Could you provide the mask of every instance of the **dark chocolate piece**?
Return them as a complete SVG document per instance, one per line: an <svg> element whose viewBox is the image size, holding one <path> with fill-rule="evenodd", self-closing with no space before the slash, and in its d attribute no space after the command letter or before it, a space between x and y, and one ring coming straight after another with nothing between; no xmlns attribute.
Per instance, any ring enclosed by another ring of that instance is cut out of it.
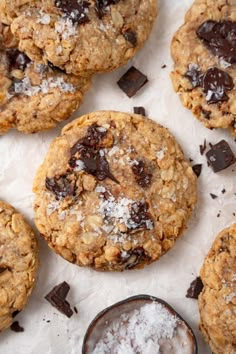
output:
<svg viewBox="0 0 236 354"><path fill-rule="evenodd" d="M146 169L146 167L143 161L138 161L138 162L132 165L132 171L134 174L137 182L142 188L149 187L151 183L152 179L152 174L147 172Z"/></svg>
<svg viewBox="0 0 236 354"><path fill-rule="evenodd" d="M89 22L89 18L87 14L88 13L88 9L90 5L88 1L84 0L79 0L81 1L75 0L55 0L55 4L57 8L58 8L75 24L83 24Z"/></svg>
<svg viewBox="0 0 236 354"><path fill-rule="evenodd" d="M144 202L136 202L131 205L129 225L129 228L133 230L142 229L153 229L154 225L152 220L151 215L148 211L148 203Z"/></svg>
<svg viewBox="0 0 236 354"><path fill-rule="evenodd" d="M218 196L212 193L210 193L210 195L213 200L218 198Z"/></svg>
<svg viewBox="0 0 236 354"><path fill-rule="evenodd" d="M133 107L134 113L137 114L144 116L146 116L145 108L141 106L139 107Z"/></svg>
<svg viewBox="0 0 236 354"><path fill-rule="evenodd" d="M13 48L11 49L7 49L6 52L9 62L9 69L10 71L16 69L23 70L21 71L25 70L26 67L31 61L26 55L18 50L18 49Z"/></svg>
<svg viewBox="0 0 236 354"><path fill-rule="evenodd" d="M203 109L203 107L201 110L203 115L205 119L209 120L211 115L211 112Z"/></svg>
<svg viewBox="0 0 236 354"><path fill-rule="evenodd" d="M221 192L223 194L225 194L226 193L226 189L224 187Z"/></svg>
<svg viewBox="0 0 236 354"><path fill-rule="evenodd" d="M212 20L208 20L201 24L197 30L196 33L199 39L201 39L203 43L207 48L209 50L215 55L221 58L227 62L232 64L236 62L236 22L229 21L225 21L217 22Z"/></svg>
<svg viewBox="0 0 236 354"><path fill-rule="evenodd" d="M186 295L187 298L198 299L199 296L203 288L203 284L201 279L202 278L198 277L193 281L192 281Z"/></svg>
<svg viewBox="0 0 236 354"><path fill-rule="evenodd" d="M74 305L74 311L77 315L78 313L78 311L76 307Z"/></svg>
<svg viewBox="0 0 236 354"><path fill-rule="evenodd" d="M137 37L136 32L135 32L131 30L127 30L127 31L123 33L124 38L129 42L131 43L134 48L137 44Z"/></svg>
<svg viewBox="0 0 236 354"><path fill-rule="evenodd" d="M55 194L57 200L59 200L64 198L67 196L73 196L75 193L75 183L69 180L67 175L64 175L60 176L56 176L52 178L50 178L46 177L45 184L45 185L47 189Z"/></svg>
<svg viewBox="0 0 236 354"><path fill-rule="evenodd" d="M193 166L192 167L192 168L197 177L199 177L201 173L202 169L202 164L197 164Z"/></svg>
<svg viewBox="0 0 236 354"><path fill-rule="evenodd" d="M101 148L103 143L103 139L107 136L107 131L106 129L95 124L93 124L88 128L87 135L78 141L71 149L71 158L69 161L70 166L75 169L76 165L76 161L77 159L75 155L78 155L78 159L83 162L84 166L84 171L95 176L99 180L101 181L107 178L109 178L118 184L119 182L113 175L110 171L109 164L106 159L104 151Z"/></svg>
<svg viewBox="0 0 236 354"><path fill-rule="evenodd" d="M204 141L203 145L199 145L200 154L203 155L206 149L206 139L204 139Z"/></svg>
<svg viewBox="0 0 236 354"><path fill-rule="evenodd" d="M166 63L165 65L164 63L161 68L163 69L167 67Z"/></svg>
<svg viewBox="0 0 236 354"><path fill-rule="evenodd" d="M228 101L229 98L226 92L231 91L234 87L234 85L232 77L227 73L215 67L208 69L206 73L204 74L202 86L204 92L206 96L206 100L208 104L212 104L225 101Z"/></svg>
<svg viewBox="0 0 236 354"><path fill-rule="evenodd" d="M136 94L138 90L142 88L148 81L147 77L134 67L132 66L119 80L117 83L118 85L128 97L132 97Z"/></svg>
<svg viewBox="0 0 236 354"><path fill-rule="evenodd" d="M97 16L101 19L106 13L107 12L107 8L111 5L117 4L120 0L96 0L95 8L96 10Z"/></svg>
<svg viewBox="0 0 236 354"><path fill-rule="evenodd" d="M46 300L54 307L63 314L67 316L69 319L73 314L73 312L71 308L69 303L66 301L66 297L69 291L70 287L65 281L60 284L54 287L45 297Z"/></svg>
<svg viewBox="0 0 236 354"><path fill-rule="evenodd" d="M126 258L125 263L127 262L128 263L125 267L125 269L130 269L128 270L135 268L138 264L142 262L146 259L150 257L146 256L145 251L142 247L138 247L134 249L130 251L129 250L127 257L129 258ZM131 260L132 258L132 262L130 263L129 264L129 259Z"/></svg>
<svg viewBox="0 0 236 354"><path fill-rule="evenodd" d="M189 80L194 88L197 87L202 86L203 73L202 72L199 68L197 64L189 64L188 69L184 76L189 79Z"/></svg>
<svg viewBox="0 0 236 354"><path fill-rule="evenodd" d="M24 328L20 326L19 322L18 321L14 321L11 326L12 327L10 327L12 331L17 332L17 333L24 332Z"/></svg>
<svg viewBox="0 0 236 354"><path fill-rule="evenodd" d="M206 153L207 160L209 164L212 168L214 172L218 172L223 170L235 163L236 159L230 147L226 141L225 140L221 140L220 142L212 146L210 150Z"/></svg>

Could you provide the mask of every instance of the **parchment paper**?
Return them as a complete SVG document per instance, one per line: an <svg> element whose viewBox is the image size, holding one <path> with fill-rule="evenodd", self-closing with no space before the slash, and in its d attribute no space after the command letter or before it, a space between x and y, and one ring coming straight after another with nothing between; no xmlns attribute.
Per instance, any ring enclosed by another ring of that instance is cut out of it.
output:
<svg viewBox="0 0 236 354"><path fill-rule="evenodd" d="M178 96L174 93L169 76L172 66L169 50L172 36L182 22L185 13L193 0L159 0L159 15L149 41L138 55L126 66L112 73L95 77L93 88L86 96L83 106L75 116L100 109L117 110L131 112L134 106L144 106L149 116L170 129L182 146L186 156L193 159L195 163L203 163L203 171L198 181L199 195L198 205L185 233L172 250L159 261L142 270L119 273L100 273L72 265L53 253L44 241L39 239L40 251L40 268L36 287L26 308L16 318L25 329L24 333L14 333L10 329L0 334L0 354L80 354L84 335L87 327L95 315L107 306L133 295L147 294L159 297L170 303L191 325L197 337L200 354L211 354L198 329L198 312L197 301L185 298L186 291L191 281L198 275L203 260L218 232L233 222L233 213L236 208L236 188L233 167L215 175L207 165L205 156L199 154L199 145L205 140L215 144L224 137L229 143L236 154L236 144L228 132L207 130L193 117L191 112L183 108ZM63 125L49 132L27 136L13 131L0 138L0 198L12 204L26 215L33 226L33 212L32 208L33 196L31 189L35 171L43 159L52 139L58 135ZM68 301L79 310L69 320L48 304L44 297L53 287L64 280L71 285ZM132 64L148 76L150 82L131 100L120 90L116 82ZM210 193L218 195L218 199L212 200ZM220 192L223 188L227 189L224 195ZM220 217L216 217L220 210ZM165 64L166 68L160 68Z"/></svg>

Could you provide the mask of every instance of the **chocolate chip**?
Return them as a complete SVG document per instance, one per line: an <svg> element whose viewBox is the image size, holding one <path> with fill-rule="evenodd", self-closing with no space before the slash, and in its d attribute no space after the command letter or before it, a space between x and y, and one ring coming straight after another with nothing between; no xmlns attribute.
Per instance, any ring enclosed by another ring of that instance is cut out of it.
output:
<svg viewBox="0 0 236 354"><path fill-rule="evenodd" d="M193 166L192 167L192 168L197 177L199 177L201 173L202 169L202 164L197 164Z"/></svg>
<svg viewBox="0 0 236 354"><path fill-rule="evenodd" d="M164 64L160 67L163 69L167 67L167 66L168 65Z"/></svg>
<svg viewBox="0 0 236 354"><path fill-rule="evenodd" d="M75 183L69 180L67 175L64 175L60 176L56 176L52 178L50 178L46 177L45 184L45 185L47 189L55 194L57 200L59 200L64 198L67 196L73 196L75 193Z"/></svg>
<svg viewBox="0 0 236 354"><path fill-rule="evenodd" d="M88 13L88 9L90 5L88 1L82 0L81 1L75 0L55 0L55 4L57 8L58 8L75 24L83 24L89 22L89 18L87 14Z"/></svg>
<svg viewBox="0 0 236 354"><path fill-rule="evenodd" d="M208 69L206 73L204 74L202 86L204 94L205 93L208 104L212 104L224 101L227 101L229 98L226 93L226 92L231 91L234 87L234 85L233 80L231 76L225 72L215 67Z"/></svg>
<svg viewBox="0 0 236 354"><path fill-rule="evenodd" d="M149 187L151 183L152 179L152 174L147 172L146 169L146 167L143 161L135 161L135 162L132 166L132 171L134 174L137 182L142 188Z"/></svg>
<svg viewBox="0 0 236 354"><path fill-rule="evenodd" d="M212 193L210 193L210 195L213 200L217 198L218 198L218 196Z"/></svg>
<svg viewBox="0 0 236 354"><path fill-rule="evenodd" d="M73 314L73 312L71 308L70 309L70 304L66 301L66 297L68 293L70 288L69 284L64 281L60 284L54 287L45 297L46 300L54 307L63 314L67 316L69 319Z"/></svg>
<svg viewBox="0 0 236 354"><path fill-rule="evenodd" d="M78 311L76 307L74 307L74 311L77 315L78 313Z"/></svg>
<svg viewBox="0 0 236 354"><path fill-rule="evenodd" d="M203 115L205 119L209 120L211 115L211 112L203 109L203 107L201 110Z"/></svg>
<svg viewBox="0 0 236 354"><path fill-rule="evenodd" d="M231 63L236 63L236 22L229 21L225 21L217 22L212 20L208 20L199 26L196 32L198 38L202 40L203 44L215 55L221 58L227 62L233 64Z"/></svg>
<svg viewBox="0 0 236 354"><path fill-rule="evenodd" d="M106 159L104 151L101 148L103 143L103 139L107 136L107 129L97 125L98 124L94 124L89 127L87 131L87 135L78 141L71 149L71 159L69 160L69 164L72 168L76 168L76 162L79 159L84 165L83 169L88 173L94 175L97 179L101 181L105 179L105 178L109 178L118 184L119 182L113 175L110 170L108 161ZM78 159L74 155L78 155Z"/></svg>
<svg viewBox="0 0 236 354"><path fill-rule="evenodd" d="M100 19L106 14L107 10L107 8L111 5L117 4L120 0L96 0L95 9L97 14Z"/></svg>
<svg viewBox="0 0 236 354"><path fill-rule="evenodd" d="M153 223L150 213L148 211L148 204L145 202L134 202L136 203L132 203L131 207L130 214L129 228L134 230L139 229L153 229L154 224Z"/></svg>
<svg viewBox="0 0 236 354"><path fill-rule="evenodd" d="M131 30L127 30L127 31L123 33L124 38L129 42L131 43L134 48L137 44L137 37L136 32L135 32Z"/></svg>
<svg viewBox="0 0 236 354"><path fill-rule="evenodd" d="M221 140L220 142L212 146L210 150L206 153L207 160L210 166L212 167L214 172L218 172L223 170L235 163L236 159L230 147L226 141L225 140Z"/></svg>
<svg viewBox="0 0 236 354"><path fill-rule="evenodd" d="M145 251L142 247L137 247L137 248L130 251L128 253L126 260L127 266L126 264L125 269L130 269L128 270L135 268L138 264L143 262L144 260L145 259L150 258L146 256Z"/></svg>
<svg viewBox="0 0 236 354"><path fill-rule="evenodd" d="M127 96L131 98L132 97L136 94L138 90L142 88L148 81L147 77L134 67L132 66L120 79L117 83L120 88L125 92Z"/></svg>
<svg viewBox="0 0 236 354"><path fill-rule="evenodd" d="M188 69L184 76L189 79L189 80L194 88L202 85L203 74L201 70L199 69L198 65L194 64L189 64Z"/></svg>
<svg viewBox="0 0 236 354"><path fill-rule="evenodd" d="M12 323L11 327L10 327L12 331L19 333L20 332L24 332L24 328L20 326L19 322L17 321L16 321Z"/></svg>
<svg viewBox="0 0 236 354"><path fill-rule="evenodd" d="M198 299L199 296L203 288L203 284L201 279L202 278L198 277L193 281L192 281L186 295L187 298Z"/></svg>
<svg viewBox="0 0 236 354"><path fill-rule="evenodd" d="M138 115L146 116L145 108L141 106L139 107L133 107L133 110L135 114L140 114Z"/></svg>
<svg viewBox="0 0 236 354"><path fill-rule="evenodd" d="M199 145L200 154L203 155L206 149L206 139L204 139L204 141L203 145Z"/></svg>
<svg viewBox="0 0 236 354"><path fill-rule="evenodd" d="M16 69L14 70L18 69L23 71L26 67L31 61L25 54L21 52L17 49L7 49L6 52L9 62L9 69L10 71Z"/></svg>

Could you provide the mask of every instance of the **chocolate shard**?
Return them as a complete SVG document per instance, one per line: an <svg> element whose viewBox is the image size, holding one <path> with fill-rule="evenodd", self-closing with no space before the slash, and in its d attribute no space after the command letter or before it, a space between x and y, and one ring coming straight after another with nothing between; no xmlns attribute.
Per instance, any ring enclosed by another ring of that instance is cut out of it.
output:
<svg viewBox="0 0 236 354"><path fill-rule="evenodd" d="M66 301L66 297L69 291L70 287L65 281L60 284L54 287L45 297L46 300L54 307L63 314L67 316L69 319L73 314L73 312L71 308L69 303Z"/></svg>
<svg viewBox="0 0 236 354"><path fill-rule="evenodd" d="M131 30L127 30L127 31L123 33L124 38L129 42L131 43L134 48L137 44L137 36L136 32L135 32Z"/></svg>
<svg viewBox="0 0 236 354"><path fill-rule="evenodd" d="M27 66L31 61L24 53L19 51L18 49L12 48L11 49L7 49L6 52L9 63L9 67L10 71L16 69L18 69L24 71Z"/></svg>
<svg viewBox="0 0 236 354"><path fill-rule="evenodd" d="M196 32L198 37L203 43L207 48L209 50L215 55L221 58L227 62L231 64L236 63L236 22L230 21L225 21L217 22L212 20L208 20L201 24L198 28Z"/></svg>
<svg viewBox="0 0 236 354"><path fill-rule="evenodd" d="M203 145L199 145L200 154L203 155L206 149L206 139L204 139L204 141Z"/></svg>
<svg viewBox="0 0 236 354"><path fill-rule="evenodd" d="M61 176L56 176L52 178L46 177L45 184L45 185L47 189L55 194L57 200L63 199L64 198L68 196L73 196L75 192L75 184L69 180L67 175L63 175Z"/></svg>
<svg viewBox="0 0 236 354"><path fill-rule="evenodd" d="M88 9L90 5L88 1L84 0L79 1L77 0L55 0L55 3L56 7L60 9L63 13L65 15L75 24L83 24L89 22L89 18L87 14L88 13Z"/></svg>
<svg viewBox="0 0 236 354"><path fill-rule="evenodd" d="M214 67L209 69L208 69L206 73L204 75L202 84L203 92L205 93L208 104L214 104L219 102L228 101L229 98L226 92L231 91L234 87L233 79L232 78L229 74L224 71L217 68L218 67Z"/></svg>
<svg viewBox="0 0 236 354"><path fill-rule="evenodd" d="M221 141L211 147L211 148L206 154L207 160L209 164L212 168L215 173L219 172L227 168L236 162L236 159L229 145L225 140L221 140Z"/></svg>
<svg viewBox="0 0 236 354"><path fill-rule="evenodd" d="M24 328L20 326L19 322L18 321L14 321L11 326L12 327L10 327L12 331L17 332L17 333L24 332Z"/></svg>
<svg viewBox="0 0 236 354"><path fill-rule="evenodd" d="M203 288L203 284L201 279L202 278L198 277L193 281L192 281L186 295L187 298L198 299L199 296Z"/></svg>
<svg viewBox="0 0 236 354"><path fill-rule="evenodd" d="M141 106L137 107L133 107L133 110L135 114L140 114L138 115L146 116L145 108Z"/></svg>
<svg viewBox="0 0 236 354"><path fill-rule="evenodd" d="M124 262L128 264L125 267L125 269L130 270L135 268L139 263L143 262L143 260L148 258L150 257L145 254L145 250L141 247L138 247L128 252L128 254Z"/></svg>
<svg viewBox="0 0 236 354"><path fill-rule="evenodd" d="M136 181L142 188L149 187L151 184L152 178L152 174L147 172L146 166L145 165L143 161L135 161L135 164L132 165L132 171L135 176Z"/></svg>
<svg viewBox="0 0 236 354"><path fill-rule="evenodd" d="M202 169L202 164L197 164L193 166L192 167L192 168L197 177L199 177L201 173Z"/></svg>
<svg viewBox="0 0 236 354"><path fill-rule="evenodd" d="M147 76L140 72L139 70L132 66L119 80L117 83L118 85L129 98L133 97L137 92L140 89L148 82Z"/></svg>
<svg viewBox="0 0 236 354"><path fill-rule="evenodd" d="M212 193L210 193L210 195L213 200L218 198L218 196Z"/></svg>

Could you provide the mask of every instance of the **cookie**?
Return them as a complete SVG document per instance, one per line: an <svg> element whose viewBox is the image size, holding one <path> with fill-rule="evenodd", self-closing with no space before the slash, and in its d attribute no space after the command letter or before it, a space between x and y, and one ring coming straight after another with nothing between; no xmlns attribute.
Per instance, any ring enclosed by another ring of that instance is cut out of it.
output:
<svg viewBox="0 0 236 354"><path fill-rule="evenodd" d="M181 149L168 130L151 120L140 115L106 111L102 111L85 115L69 124L63 129L61 135L52 142L45 159L35 177L33 190L35 194L35 222L38 229L51 248L67 260L78 265L107 271L111 270L120 271L127 269L140 268L157 260L172 247L184 229L196 203L196 177L189 163L185 159Z"/></svg>
<svg viewBox="0 0 236 354"><path fill-rule="evenodd" d="M0 201L0 231L1 235L0 240L0 331L1 331L9 327L13 322L13 318L17 313L23 309L26 304L34 286L37 268L38 266L38 249L35 235L33 231L21 214L12 207L4 202Z"/></svg>
<svg viewBox="0 0 236 354"><path fill-rule="evenodd" d="M228 128L234 136L236 134L236 125L235 121L236 109L236 69L235 65L236 61L236 52L235 47L236 39L236 9L234 1L223 0L219 1L211 0L196 0L186 15L184 24L175 34L172 41L171 50L174 63L174 69L171 75L175 91L179 94L184 106L192 110L193 114L208 128Z"/></svg>
<svg viewBox="0 0 236 354"><path fill-rule="evenodd" d="M32 133L53 128L60 122L69 118L72 113L81 105L84 93L90 86L90 78L78 77L72 75L68 75L52 65L37 64L33 62L23 53L17 49L17 40L13 37L9 27L0 23L0 85L1 89L0 96L0 134L6 133L9 129L13 128L26 133Z"/></svg>
<svg viewBox="0 0 236 354"><path fill-rule="evenodd" d="M23 0L19 1L6 0L1 4L0 14L6 23L12 23L11 27L14 34L20 41L19 46L33 61L44 63L50 62L69 73L80 75L85 75L96 72L106 72L117 68L127 63L145 43L150 33L157 14L157 0L83 0L79 1L75 0L66 1L62 0L28 1Z"/></svg>
<svg viewBox="0 0 236 354"><path fill-rule="evenodd" d="M198 299L200 315L200 328L205 338L209 343L212 351L216 354L232 354L236 353L236 223L220 233L214 242L205 260L201 270L201 277L204 287Z"/></svg>

